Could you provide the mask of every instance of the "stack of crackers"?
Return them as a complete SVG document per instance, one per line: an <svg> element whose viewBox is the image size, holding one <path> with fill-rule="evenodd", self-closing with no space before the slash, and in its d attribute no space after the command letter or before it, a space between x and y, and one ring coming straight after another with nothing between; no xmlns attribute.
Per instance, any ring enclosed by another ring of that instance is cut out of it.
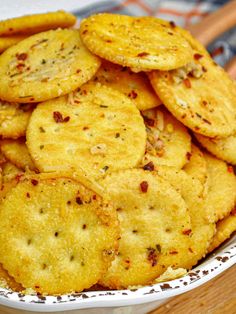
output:
<svg viewBox="0 0 236 314"><path fill-rule="evenodd" d="M17 18L0 22L0 50L5 50L0 56L0 128L1 144L0 265L1 284L17 291L31 291L42 294L59 294L82 291L98 283L105 288L118 289L149 284L184 274L231 235L236 228L235 202L236 198L236 180L232 164L236 166L236 86L223 69L214 62L203 46L186 31L169 22L150 17L133 17L109 14L97 14L84 19L77 30L74 26L76 18L65 11Z"/></svg>

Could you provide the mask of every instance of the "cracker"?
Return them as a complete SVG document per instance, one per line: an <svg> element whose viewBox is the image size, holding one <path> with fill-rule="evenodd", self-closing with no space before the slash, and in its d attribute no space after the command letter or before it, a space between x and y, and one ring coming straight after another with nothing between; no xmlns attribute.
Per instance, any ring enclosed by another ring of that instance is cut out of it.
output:
<svg viewBox="0 0 236 314"><path fill-rule="evenodd" d="M236 128L236 110L235 106L236 100L236 95L234 91L235 87L233 82L225 71L207 56L201 55L200 59L195 59L185 67L182 68L177 71L164 72L158 71L154 71L148 75L153 86L163 103L174 116L185 125L197 133L211 137L220 136L224 137L232 134ZM195 55L200 55L196 53Z"/></svg>
<svg viewBox="0 0 236 314"><path fill-rule="evenodd" d="M192 178L197 179L204 185L206 183L207 177L207 166L205 158L203 153L196 145L192 144L191 149L191 154L189 154L189 159L185 166L184 166L183 170L192 177Z"/></svg>
<svg viewBox="0 0 236 314"><path fill-rule="evenodd" d="M182 170L176 170L172 168L168 167L159 167L157 171L160 176L169 181L174 188L180 193L187 205L191 223L191 227L188 231L190 238L190 242L189 247L185 248L185 250L180 250L179 254L181 259L180 267L190 269L202 258L206 255L209 246L211 242L215 232L215 224L209 221L207 213L208 204L203 197L203 192L204 188L200 181L193 178Z"/></svg>
<svg viewBox="0 0 236 314"><path fill-rule="evenodd" d="M83 20L80 26L80 32L82 40L89 50L103 58L114 63L134 68L137 71L144 71L156 69L163 70L170 70L182 66L191 60L192 56L192 51L191 47L182 35L181 35L166 21L152 17L134 17L122 15L117 15L105 13L91 16Z"/></svg>
<svg viewBox="0 0 236 314"><path fill-rule="evenodd" d="M214 138L210 138L203 136L199 134L195 134L195 135L197 139L201 144L204 147L210 152L217 157L225 161L234 165L236 165L236 133L232 135L224 138L218 138L220 139Z"/></svg>
<svg viewBox="0 0 236 314"><path fill-rule="evenodd" d="M26 38L26 36L24 35L12 35L14 36L0 37L0 53L1 53L7 49L8 48L17 43Z"/></svg>
<svg viewBox="0 0 236 314"><path fill-rule="evenodd" d="M33 34L41 32L52 29L69 27L74 25L76 21L76 17L68 12L62 11L55 12L45 13L40 14L28 15L23 16L6 20L0 21L0 35L26 34Z"/></svg>
<svg viewBox="0 0 236 314"><path fill-rule="evenodd" d="M13 179L14 179L19 176L23 173L21 169L20 169L9 161L6 161L2 166L3 183L11 181Z"/></svg>
<svg viewBox="0 0 236 314"><path fill-rule="evenodd" d="M216 233L214 236L209 248L208 249L208 253L212 252L215 249L219 246L230 237L233 232L236 231L236 215L234 214L230 214L230 215L219 221L216 225Z"/></svg>
<svg viewBox="0 0 236 314"><path fill-rule="evenodd" d="M118 223L115 210L97 194L73 179L53 177L45 179L39 176L32 176L20 181L16 187L9 192L1 205L0 216L0 260L6 270L19 282L26 288L31 288L40 293L49 294L61 294L84 290L96 283L107 269L113 260L119 234Z"/></svg>
<svg viewBox="0 0 236 314"><path fill-rule="evenodd" d="M145 73L136 73L132 72L129 68L110 63L110 62L103 60L102 65L98 71L95 75L93 81L97 82L97 81L104 85L114 88L123 93L131 99L132 99L135 104L139 110L144 110L148 109L153 108L161 104L160 100L155 93Z"/></svg>
<svg viewBox="0 0 236 314"><path fill-rule="evenodd" d="M88 176L95 179L115 170L130 168L135 166L140 162L145 150L146 135L145 128L142 118L138 110L130 99L121 93L113 89L100 84L91 83L85 85L78 91L68 97L63 97L43 103L39 104L33 113L27 131L27 146L37 168L43 172L59 171L74 168L82 168Z"/></svg>
<svg viewBox="0 0 236 314"><path fill-rule="evenodd" d="M204 157L207 163L207 172L208 176L206 184L208 192L206 198L207 208L209 217L213 222L217 222L218 220L222 219L229 214L235 205L236 199L236 178L234 174L233 168L222 161L217 159L210 155L205 153Z"/></svg>
<svg viewBox="0 0 236 314"><path fill-rule="evenodd" d="M63 30L59 29L45 32L34 35L26 39L11 47L0 56L0 98L12 102L19 102L23 103L44 101L45 100L64 95L74 90L92 77L98 69L100 65L100 61L96 56L92 55L82 43L77 30L67 29Z"/></svg>
<svg viewBox="0 0 236 314"><path fill-rule="evenodd" d="M11 138L16 139L20 137L25 135L27 125L33 109L32 105L26 104L10 103L3 101L0 100L0 136L3 138Z"/></svg>
<svg viewBox="0 0 236 314"><path fill-rule="evenodd" d="M29 154L27 146L25 144L25 139L20 138L22 139L14 140L5 140L0 143L1 150L5 157L15 165L19 168L23 169L23 170L27 169L34 170L35 168L34 164Z"/></svg>
<svg viewBox="0 0 236 314"><path fill-rule="evenodd" d="M143 112L144 120L146 124L147 135L146 152L143 158L142 163L143 167L150 162L152 162L156 168L160 165L164 165L176 167L177 169L181 169L187 161L191 150L191 138L186 128L177 120L162 106L156 109L148 110Z"/></svg>
<svg viewBox="0 0 236 314"><path fill-rule="evenodd" d="M108 175L104 180L100 182L106 189L117 211L121 229L121 238L119 244L119 252L105 276L99 282L106 287L119 289L135 285L143 285L148 284L165 271L169 265L175 269L180 267L179 251L187 249L190 237L184 231L191 229L189 217L185 203L179 193L166 181L153 172L145 171L141 169L132 169Z"/></svg>
<svg viewBox="0 0 236 314"><path fill-rule="evenodd" d="M9 275L7 271L3 268L1 264L0 265L0 287L6 288L15 291L19 292L23 290L23 288L20 284L15 281L13 277Z"/></svg>

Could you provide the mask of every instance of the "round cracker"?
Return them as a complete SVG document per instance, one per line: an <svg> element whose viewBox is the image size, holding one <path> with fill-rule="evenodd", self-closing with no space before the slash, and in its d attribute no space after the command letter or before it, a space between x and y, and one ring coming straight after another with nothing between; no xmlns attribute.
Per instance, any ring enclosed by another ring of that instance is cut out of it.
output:
<svg viewBox="0 0 236 314"><path fill-rule="evenodd" d="M104 85L114 88L123 93L131 99L132 99L135 104L139 110L144 110L148 109L153 108L161 104L161 102L154 91L145 73L136 73L132 72L129 68L110 63L110 62L103 60L101 66L98 71L94 76L93 81L97 82L97 81Z"/></svg>
<svg viewBox="0 0 236 314"><path fill-rule="evenodd" d="M224 137L233 133L236 128L236 109L235 105L236 101L236 95L234 91L235 87L233 82L225 71L207 56L202 55L199 60L194 60L189 66L182 69L178 72L174 71L168 72L154 71L148 75L153 86L161 100L171 113L180 121L195 132L211 137L219 136ZM182 72L189 73L184 80L181 79ZM194 76L189 75L195 70ZM175 82L176 76L180 81Z"/></svg>
<svg viewBox="0 0 236 314"><path fill-rule="evenodd" d="M208 253L212 252L215 249L219 246L230 237L233 232L236 231L236 216L232 214L219 221L216 225L216 233L214 236L209 248L208 249Z"/></svg>
<svg viewBox="0 0 236 314"><path fill-rule="evenodd" d="M144 166L150 162L152 162L156 168L160 165L164 165L176 167L177 169L181 169L187 161L188 156L191 150L191 138L186 128L177 120L162 106L156 109L148 110L143 112L144 120L146 124L147 136L146 152L143 158L142 162L142 166Z"/></svg>
<svg viewBox="0 0 236 314"><path fill-rule="evenodd" d="M0 100L0 136L3 138L11 138L16 139L20 137L25 135L26 130L28 123L30 117L33 109L32 105L26 104L10 103L3 101Z"/></svg>
<svg viewBox="0 0 236 314"><path fill-rule="evenodd" d="M19 168L24 169L22 170L29 169L34 170L35 168L34 164L28 151L28 149L25 143L25 139L20 138L22 139L14 140L7 140L1 141L0 145L2 153L3 153L6 158Z"/></svg>
<svg viewBox="0 0 236 314"><path fill-rule="evenodd" d="M217 222L218 220L222 219L229 214L235 205L236 199L236 178L233 171L233 168L222 161L217 159L210 155L205 153L204 157L207 163L207 179L206 184L207 192L206 199L208 215L213 222Z"/></svg>
<svg viewBox="0 0 236 314"><path fill-rule="evenodd" d="M3 268L1 264L0 265L0 287L6 288L15 291L19 292L23 290L23 288L20 284L15 281L13 277L9 275L7 271Z"/></svg>
<svg viewBox="0 0 236 314"><path fill-rule="evenodd" d="M169 22L152 17L134 17L122 15L117 15L106 13L93 15L83 20L80 26L80 30L81 38L90 51L103 58L114 63L135 68L135 71L142 71L155 69L164 70L169 70L174 69L183 65L190 61L192 57L192 50L185 38L176 32Z"/></svg>
<svg viewBox="0 0 236 314"><path fill-rule="evenodd" d="M201 144L204 147L210 152L214 155L220 159L222 159L225 161L234 165L236 165L236 133L232 135L225 138L219 138L221 139L214 138L210 138L203 136L199 134L195 134L195 135L197 139Z"/></svg>
<svg viewBox="0 0 236 314"><path fill-rule="evenodd" d="M0 35L26 34L33 34L41 32L52 29L69 27L74 25L76 21L76 17L70 13L63 11L58 11L56 12L45 13L39 14L27 15L15 18L8 19L6 20L0 21Z"/></svg>
<svg viewBox="0 0 236 314"><path fill-rule="evenodd" d="M27 131L27 146L37 168L43 172L59 171L72 168L82 168L88 176L95 179L115 170L130 168L136 166L140 161L143 156L145 149L146 135L145 128L142 117L133 102L121 93L111 88L104 86L98 83L90 83L85 85L78 91L68 97L63 97L40 104L33 113Z"/></svg>
<svg viewBox="0 0 236 314"><path fill-rule="evenodd" d="M59 29L37 34L25 39L7 50L0 57L0 98L8 101L25 103L42 101L67 94L86 82L93 76L100 66L100 61L96 56L92 55L82 43L78 31L70 29Z"/></svg>
<svg viewBox="0 0 236 314"><path fill-rule="evenodd" d="M188 248L179 252L181 258L181 262L180 267L190 269L202 258L206 255L209 246L215 233L215 224L210 222L207 215L207 204L202 196L202 193L204 188L200 181L193 178L184 171L182 170L176 170L172 168L168 167L159 167L157 171L160 176L169 181L174 188L180 193L186 203L190 217L191 223L191 230L188 231L190 236L190 244Z"/></svg>
<svg viewBox="0 0 236 314"><path fill-rule="evenodd" d="M196 145L192 144L191 147L191 154L189 154L188 162L185 165L183 169L186 173L190 175L193 179L198 179L203 185L206 183L207 177L207 166L206 161L202 152Z"/></svg>
<svg viewBox="0 0 236 314"><path fill-rule="evenodd" d="M165 271L169 265L175 268L180 267L181 261L179 258L179 251L187 249L189 242L189 236L184 231L191 229L189 217L185 203L179 194L170 184L155 173L142 170L143 169L132 169L108 175L104 180L100 182L106 189L114 205L117 209L121 230L121 238L119 242L119 252L108 271L100 282L104 286L117 289L124 288L134 285L143 285L148 284Z"/></svg>
<svg viewBox="0 0 236 314"><path fill-rule="evenodd" d="M45 179L35 176L19 182L17 186L10 191L1 205L0 216L0 259L5 269L19 282L26 288L31 288L40 293L49 294L62 294L86 289L96 283L107 269L113 260L119 234L118 223L115 210L98 195L73 179L53 177Z"/></svg>
<svg viewBox="0 0 236 314"><path fill-rule="evenodd" d="M24 35L12 35L14 36L0 37L0 53L1 53L7 49L8 48L17 43L26 38L26 36Z"/></svg>

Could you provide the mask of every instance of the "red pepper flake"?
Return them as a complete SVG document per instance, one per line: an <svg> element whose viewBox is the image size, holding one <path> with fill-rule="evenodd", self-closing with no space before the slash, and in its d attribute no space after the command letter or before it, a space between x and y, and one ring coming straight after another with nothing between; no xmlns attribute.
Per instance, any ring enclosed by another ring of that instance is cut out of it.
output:
<svg viewBox="0 0 236 314"><path fill-rule="evenodd" d="M189 152L187 152L186 155L187 160L190 161L192 154Z"/></svg>
<svg viewBox="0 0 236 314"><path fill-rule="evenodd" d="M155 120L148 118L144 116L144 120L147 125L151 127L153 127L155 124Z"/></svg>
<svg viewBox="0 0 236 314"><path fill-rule="evenodd" d="M224 52L224 48L225 47L222 46L218 47L212 52L210 54L212 58L217 56L223 53Z"/></svg>
<svg viewBox="0 0 236 314"><path fill-rule="evenodd" d="M207 105L207 101L203 100L202 103L205 107Z"/></svg>
<svg viewBox="0 0 236 314"><path fill-rule="evenodd" d="M53 113L53 117L56 123L61 123L68 122L70 119L70 117L68 116L64 118L63 117L61 113L57 111L56 111L54 112Z"/></svg>
<svg viewBox="0 0 236 314"><path fill-rule="evenodd" d="M82 205L83 203L83 202L80 197L76 197L76 202L78 205Z"/></svg>
<svg viewBox="0 0 236 314"><path fill-rule="evenodd" d="M28 55L25 53L20 53L22 54L17 54L16 57L19 61L20 60L25 61L27 59Z"/></svg>
<svg viewBox="0 0 236 314"><path fill-rule="evenodd" d="M175 22L174 21L170 21L169 23L172 28L175 28L176 26Z"/></svg>
<svg viewBox="0 0 236 314"><path fill-rule="evenodd" d="M38 186L38 181L36 179L32 179L31 181L32 185L36 186L37 184Z"/></svg>
<svg viewBox="0 0 236 314"><path fill-rule="evenodd" d="M191 88L191 81L187 78L183 80L184 85L188 88Z"/></svg>
<svg viewBox="0 0 236 314"><path fill-rule="evenodd" d="M140 184L140 188L141 192L146 193L148 189L148 182L146 181L142 181Z"/></svg>
<svg viewBox="0 0 236 314"><path fill-rule="evenodd" d="M84 129L82 130L88 130L90 128L86 126L82 128Z"/></svg>
<svg viewBox="0 0 236 314"><path fill-rule="evenodd" d="M88 30L85 30L81 33L84 34L88 33Z"/></svg>
<svg viewBox="0 0 236 314"><path fill-rule="evenodd" d="M128 97L132 99L136 99L138 95L133 89L128 95Z"/></svg>
<svg viewBox="0 0 236 314"><path fill-rule="evenodd" d="M184 114L180 117L183 119L186 118L186 114Z"/></svg>
<svg viewBox="0 0 236 314"><path fill-rule="evenodd" d="M229 173L234 173L234 170L232 166L228 166L227 170L228 170Z"/></svg>
<svg viewBox="0 0 236 314"><path fill-rule="evenodd" d="M108 43L112 43L112 40L109 39L105 41Z"/></svg>
<svg viewBox="0 0 236 314"><path fill-rule="evenodd" d="M169 254L174 255L178 254L178 251L174 250L172 251L170 251Z"/></svg>
<svg viewBox="0 0 236 314"><path fill-rule="evenodd" d="M201 59L201 58L204 56L198 53L195 53L194 55L194 59L197 60Z"/></svg>
<svg viewBox="0 0 236 314"><path fill-rule="evenodd" d="M181 232L185 235L190 235L192 231L191 229L186 229L188 230L184 230Z"/></svg>
<svg viewBox="0 0 236 314"><path fill-rule="evenodd" d="M154 267L157 263L158 259L158 255L156 250L153 248L149 248L147 249L148 251L148 258L147 258L150 263L151 261L151 266Z"/></svg>
<svg viewBox="0 0 236 314"><path fill-rule="evenodd" d="M143 166L144 171L145 170L152 171L154 170L154 165L152 161Z"/></svg>
<svg viewBox="0 0 236 314"><path fill-rule="evenodd" d="M30 198L30 193L28 191L26 194L27 198Z"/></svg>
<svg viewBox="0 0 236 314"><path fill-rule="evenodd" d="M193 250L190 248L188 248L189 252L193 253Z"/></svg>
<svg viewBox="0 0 236 314"><path fill-rule="evenodd" d="M231 215L236 216L236 207L231 211Z"/></svg>
<svg viewBox="0 0 236 314"><path fill-rule="evenodd" d="M77 69L76 73L80 73L81 71L81 69Z"/></svg>
<svg viewBox="0 0 236 314"><path fill-rule="evenodd" d="M142 52L138 54L137 57L145 57L149 55L150 54L146 52Z"/></svg>
<svg viewBox="0 0 236 314"><path fill-rule="evenodd" d="M97 198L96 194L95 196L94 194L92 197L93 200L96 200Z"/></svg>

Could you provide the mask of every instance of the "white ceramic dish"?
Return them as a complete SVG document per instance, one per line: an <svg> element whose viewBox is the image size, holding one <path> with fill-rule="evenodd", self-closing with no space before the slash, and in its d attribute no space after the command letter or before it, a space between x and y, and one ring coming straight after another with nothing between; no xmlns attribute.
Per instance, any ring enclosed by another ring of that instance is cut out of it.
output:
<svg viewBox="0 0 236 314"><path fill-rule="evenodd" d="M47 312L56 313L61 312L71 314L135 314L143 314L154 309L162 303L167 301L167 299L191 290L203 284L212 279L236 263L236 234L214 253L212 254L197 267L190 271L188 275L182 278L133 290L101 291L94 291L65 295L60 297L48 296L46 297L25 295L0 288L0 314L10 313L19 314L36 312L37 313Z"/></svg>

